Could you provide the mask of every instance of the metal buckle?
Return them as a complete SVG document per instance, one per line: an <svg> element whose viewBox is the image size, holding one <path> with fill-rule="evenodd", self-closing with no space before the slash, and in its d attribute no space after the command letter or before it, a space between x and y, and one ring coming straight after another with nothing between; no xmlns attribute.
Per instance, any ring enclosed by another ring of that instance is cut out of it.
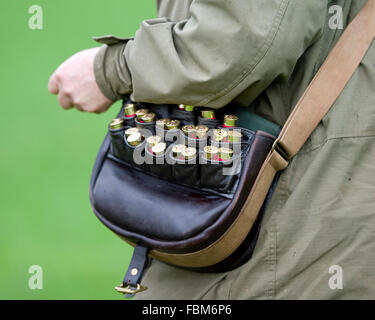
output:
<svg viewBox="0 0 375 320"><path fill-rule="evenodd" d="M282 156L285 161L289 162L290 158L286 151L281 147L279 143L279 139L276 139L273 144L270 152L275 151L281 156Z"/></svg>
<svg viewBox="0 0 375 320"><path fill-rule="evenodd" d="M133 295L143 291L147 290L147 287L143 286L139 284L138 283L136 288L132 288L130 285L124 286L124 284L119 285L121 286L116 286L115 289L118 292L124 294L128 294Z"/></svg>

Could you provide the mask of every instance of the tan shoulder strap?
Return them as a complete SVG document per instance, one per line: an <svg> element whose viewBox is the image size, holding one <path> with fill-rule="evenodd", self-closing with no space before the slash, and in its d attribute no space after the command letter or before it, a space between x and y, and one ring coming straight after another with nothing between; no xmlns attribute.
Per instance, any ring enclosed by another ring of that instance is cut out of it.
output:
<svg viewBox="0 0 375 320"><path fill-rule="evenodd" d="M375 0L368 0L364 6L353 20L348 26L334 47L299 101L286 122L274 146L279 153L289 158L293 157L300 149L325 115L334 103L348 82L365 55L375 35Z"/></svg>

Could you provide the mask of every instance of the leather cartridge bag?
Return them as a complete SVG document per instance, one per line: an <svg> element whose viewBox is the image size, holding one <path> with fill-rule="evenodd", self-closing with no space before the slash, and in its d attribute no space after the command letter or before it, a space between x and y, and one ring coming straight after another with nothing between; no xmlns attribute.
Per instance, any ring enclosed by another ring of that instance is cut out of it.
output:
<svg viewBox="0 0 375 320"><path fill-rule="evenodd" d="M268 131L245 125L236 127L242 134L241 142L236 146L237 154L226 164L219 161L207 161L201 165L202 149L197 146L195 158L187 161L174 158L172 149L179 137L179 133L169 139L165 153L157 156L149 152L146 141L134 147L124 138L126 129L132 126L131 119L126 119L126 126L116 129L110 129L100 149L93 169L90 187L90 200L95 214L108 228L135 248L131 263L123 281L117 290L129 296L146 289L140 283L149 256L169 264L195 271L214 272L226 271L238 267L250 258L255 245L263 211L277 181L278 173L287 167L290 160L300 149L340 94L361 61L372 41L375 33L375 1L369 0L346 29L288 118L281 131ZM177 112L170 105L147 106L165 118L173 114L184 124L199 124L199 116ZM151 161L135 161L134 154ZM154 126L153 134L159 130ZM229 174L224 174L226 168Z"/></svg>

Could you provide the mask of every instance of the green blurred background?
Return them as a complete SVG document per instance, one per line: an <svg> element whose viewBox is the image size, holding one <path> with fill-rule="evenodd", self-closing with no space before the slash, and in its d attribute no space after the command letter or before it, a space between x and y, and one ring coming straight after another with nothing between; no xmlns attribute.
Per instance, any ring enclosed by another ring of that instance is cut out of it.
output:
<svg viewBox="0 0 375 320"><path fill-rule="evenodd" d="M49 94L47 88L49 76L64 60L79 50L98 46L90 37L108 34L123 36L133 36L142 20L156 17L156 6L153 0L126 1L122 0L32 0L0 0L0 33L1 37L0 80L1 95L0 122L0 145L1 149L0 166L0 299L124 299L112 289L121 282L131 257L131 248L103 226L91 211L88 190L91 170L99 147L105 134L108 122L119 111L120 103L115 104L108 112L101 115L79 113L75 110L64 111L59 107L56 97ZM27 284L31 275L27 271L31 265L40 265L43 269L43 290L30 290ZM43 10L43 30L30 30L28 23L32 15L27 12L32 5L40 5Z"/></svg>

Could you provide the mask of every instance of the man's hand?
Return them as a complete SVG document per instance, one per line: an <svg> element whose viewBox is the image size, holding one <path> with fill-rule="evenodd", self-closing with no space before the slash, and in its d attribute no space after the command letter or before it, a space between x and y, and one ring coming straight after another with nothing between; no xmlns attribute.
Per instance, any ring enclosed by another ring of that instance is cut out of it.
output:
<svg viewBox="0 0 375 320"><path fill-rule="evenodd" d="M96 82L94 72L94 58L99 49L100 48L91 48L93 49L84 50L79 52L68 59L56 70L49 80L48 89L52 94L57 94L58 96L59 103L65 110L74 107L81 111L100 113L106 111L114 101L111 101L103 95Z"/></svg>

